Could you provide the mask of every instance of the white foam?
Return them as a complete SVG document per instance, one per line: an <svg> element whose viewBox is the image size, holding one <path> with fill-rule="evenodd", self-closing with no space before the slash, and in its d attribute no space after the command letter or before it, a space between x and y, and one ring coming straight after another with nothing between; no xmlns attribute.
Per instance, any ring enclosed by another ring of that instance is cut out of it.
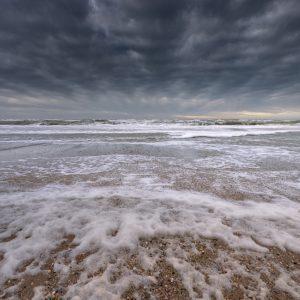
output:
<svg viewBox="0 0 300 300"><path fill-rule="evenodd" d="M223 239L233 247L244 247L261 251L265 250L253 241L253 237L268 244L290 249L300 252L300 204L285 199L281 199L270 203L259 203L251 201L246 201L242 203L231 202L202 193L178 192L170 190L161 192L135 190L130 188L104 188L94 189L82 186L62 187L50 186L41 190L23 193L17 193L1 196L1 209L6 214L2 216L2 222L9 224L7 230L0 234L0 238L6 237L10 234L17 232L17 238L7 243L1 243L0 250L5 252L5 259L2 265L2 271L5 277L11 276L20 262L26 258L37 257L42 253L50 250L52 245L62 238L67 233L76 233L76 241L80 245L74 250L74 254L89 249L91 245L109 250L124 247L135 247L139 238L160 234L173 234L189 232L208 237L215 237ZM118 228L118 233L116 237L112 237L107 233ZM232 222L231 227L223 224L224 217ZM118 197L118 204L116 207L111 196ZM242 233L241 238L234 235L236 231ZM22 214L16 217L16 213L21 210ZM26 239L29 234L31 238Z"/></svg>
<svg viewBox="0 0 300 300"><path fill-rule="evenodd" d="M108 124L68 125L47 126L33 125L20 126L18 125L0 125L0 134L83 134L105 134L109 133L113 134L152 133L168 134L178 138L209 137L229 137L251 135L260 135L293 132L300 132L300 124L290 125L219 125L197 126L193 124L179 123L174 124L166 123L160 123L160 124L144 122L128 122L114 125Z"/></svg>

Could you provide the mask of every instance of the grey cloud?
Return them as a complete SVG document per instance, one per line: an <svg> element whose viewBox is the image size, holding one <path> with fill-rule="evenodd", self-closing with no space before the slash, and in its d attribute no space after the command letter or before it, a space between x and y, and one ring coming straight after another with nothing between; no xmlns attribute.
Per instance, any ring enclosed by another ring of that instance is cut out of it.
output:
<svg viewBox="0 0 300 300"><path fill-rule="evenodd" d="M221 111L289 109L299 109L300 72L300 3L296 0L233 0L229 1L193 0L174 1L170 0L43 0L2 0L0 4L0 117L71 117L75 118L100 116L119 117L169 116L181 114L207 114L211 112Z"/></svg>

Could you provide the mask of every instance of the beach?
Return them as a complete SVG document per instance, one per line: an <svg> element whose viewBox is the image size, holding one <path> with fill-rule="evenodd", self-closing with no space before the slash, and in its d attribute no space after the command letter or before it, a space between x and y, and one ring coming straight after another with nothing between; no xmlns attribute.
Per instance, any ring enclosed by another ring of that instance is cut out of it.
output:
<svg viewBox="0 0 300 300"><path fill-rule="evenodd" d="M0 123L0 296L4 299L131 299L300 299L300 124L296 122L202 121L193 120L171 121L152 120L31 121L7 121Z"/></svg>

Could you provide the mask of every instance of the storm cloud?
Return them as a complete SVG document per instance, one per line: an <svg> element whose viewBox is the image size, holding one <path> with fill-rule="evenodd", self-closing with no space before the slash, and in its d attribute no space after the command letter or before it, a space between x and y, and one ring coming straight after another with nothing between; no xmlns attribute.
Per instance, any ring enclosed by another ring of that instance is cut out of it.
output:
<svg viewBox="0 0 300 300"><path fill-rule="evenodd" d="M0 118L75 118L98 117L122 118L133 117L169 117L188 115L203 115L232 114L245 111L283 114L300 113L300 2L296 0L180 0L14 0L0 0Z"/></svg>

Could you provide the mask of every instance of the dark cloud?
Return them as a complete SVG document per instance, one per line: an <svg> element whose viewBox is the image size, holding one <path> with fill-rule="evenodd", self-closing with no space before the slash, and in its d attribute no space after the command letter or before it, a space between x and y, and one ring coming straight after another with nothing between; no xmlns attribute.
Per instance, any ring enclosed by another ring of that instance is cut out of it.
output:
<svg viewBox="0 0 300 300"><path fill-rule="evenodd" d="M217 0L150 0L0 0L0 117L89 117L102 116L121 117L166 116L190 114L205 114L230 111L300 111L300 2L296 0L233 0L229 1Z"/></svg>

